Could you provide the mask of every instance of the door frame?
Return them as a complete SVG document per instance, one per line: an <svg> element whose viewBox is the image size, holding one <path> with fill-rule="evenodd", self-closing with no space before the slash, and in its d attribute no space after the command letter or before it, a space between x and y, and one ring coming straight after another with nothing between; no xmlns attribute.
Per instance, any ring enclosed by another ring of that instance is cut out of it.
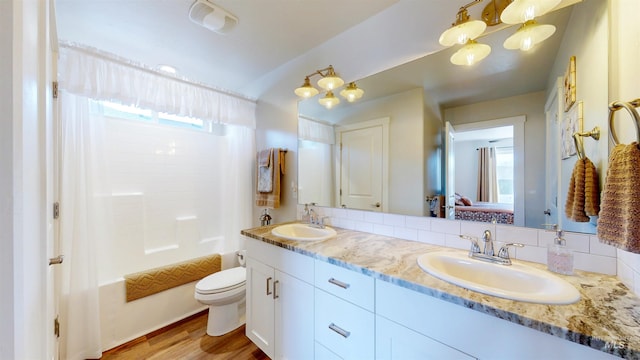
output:
<svg viewBox="0 0 640 360"><path fill-rule="evenodd" d="M525 130L524 130L526 119L525 115L516 116L456 125L455 126L456 133L460 133L468 131L485 129L490 128L506 126L513 126L514 152L514 225L519 226L525 226L525 217L526 201L524 180L525 176L524 172L525 144Z"/></svg>
<svg viewBox="0 0 640 360"><path fill-rule="evenodd" d="M388 203L389 191L389 145L390 143L389 138L390 116L381 118L354 123L336 126L335 130L336 140L336 151L334 151L336 168L335 171L335 179L336 189L340 189L341 179L342 175L341 153L342 133L344 132L380 126L382 127L382 198L381 212L388 212L389 202ZM341 200L340 190L335 192L335 204L340 208Z"/></svg>

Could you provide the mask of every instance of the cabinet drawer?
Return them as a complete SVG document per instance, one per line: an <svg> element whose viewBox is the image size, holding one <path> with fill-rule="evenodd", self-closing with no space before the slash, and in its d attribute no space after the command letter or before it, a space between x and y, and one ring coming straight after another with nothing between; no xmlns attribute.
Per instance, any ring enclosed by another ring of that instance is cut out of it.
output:
<svg viewBox="0 0 640 360"><path fill-rule="evenodd" d="M316 288L315 293L315 302L316 306L315 317L315 340L343 359L374 359L374 345L375 327L374 314L328 293Z"/></svg>
<svg viewBox="0 0 640 360"><path fill-rule="evenodd" d="M315 286L370 311L374 311L375 281L373 278L354 271L339 267L320 260L315 260Z"/></svg>
<svg viewBox="0 0 640 360"><path fill-rule="evenodd" d="M316 342L314 347L315 349L314 356L314 360L342 360L339 356L332 352L324 346L317 342Z"/></svg>

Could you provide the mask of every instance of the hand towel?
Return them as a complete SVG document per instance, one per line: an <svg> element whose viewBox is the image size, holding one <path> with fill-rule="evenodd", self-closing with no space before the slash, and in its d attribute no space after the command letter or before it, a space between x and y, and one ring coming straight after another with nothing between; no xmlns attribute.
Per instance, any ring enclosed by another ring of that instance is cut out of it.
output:
<svg viewBox="0 0 640 360"><path fill-rule="evenodd" d="M640 150L637 142L628 145L620 144L616 145L609 157L609 164L603 192L601 208L597 228L597 234L600 242L614 246L623 250L640 254Z"/></svg>
<svg viewBox="0 0 640 360"><path fill-rule="evenodd" d="M571 176L567 194L567 199L565 205L565 214L570 220L578 222L587 222L591 219L585 214L584 208L585 202L585 164L584 159L578 159L575 164Z"/></svg>
<svg viewBox="0 0 640 360"><path fill-rule="evenodd" d="M274 166L270 166L274 163L272 161L274 149L270 147L270 149L263 150L258 153L257 160L258 165L257 168L257 187L259 192L264 193L268 193L272 192L273 188L273 178Z"/></svg>
<svg viewBox="0 0 640 360"><path fill-rule="evenodd" d="M598 216L600 211L600 191L599 178L596 167L591 161L591 160L586 157L584 158L585 166L585 187L584 191L585 195L585 205L584 210L586 215L591 216Z"/></svg>
<svg viewBox="0 0 640 360"><path fill-rule="evenodd" d="M272 208L278 208L280 204L281 175L285 173L285 152L279 149L273 149L270 163L271 173L272 190L269 192L261 192L258 185L256 191L256 206L264 206ZM257 163L258 178L259 176L260 166L258 162Z"/></svg>
<svg viewBox="0 0 640 360"><path fill-rule="evenodd" d="M577 160L571 175L565 206L565 214L570 220L578 222L590 222L589 216L597 216L599 212L600 208L599 180L596 167L587 157Z"/></svg>

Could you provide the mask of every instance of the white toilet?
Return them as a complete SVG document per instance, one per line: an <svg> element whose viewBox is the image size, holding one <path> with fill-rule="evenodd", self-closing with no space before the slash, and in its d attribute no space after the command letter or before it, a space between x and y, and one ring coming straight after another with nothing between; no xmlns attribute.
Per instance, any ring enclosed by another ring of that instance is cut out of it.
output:
<svg viewBox="0 0 640 360"><path fill-rule="evenodd" d="M200 280L195 287L195 299L200 302L209 306L207 330L207 334L211 336L218 336L223 335L245 324L246 277L245 260L245 252L240 250L237 254L239 262L241 266L220 271L210 275Z"/></svg>

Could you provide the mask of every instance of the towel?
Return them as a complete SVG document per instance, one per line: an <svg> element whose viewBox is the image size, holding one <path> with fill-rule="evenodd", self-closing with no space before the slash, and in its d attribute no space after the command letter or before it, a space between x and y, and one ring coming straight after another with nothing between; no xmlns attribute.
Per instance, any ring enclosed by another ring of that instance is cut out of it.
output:
<svg viewBox="0 0 640 360"><path fill-rule="evenodd" d="M571 175L565 206L565 214L570 220L578 222L590 222L589 216L597 216L600 210L599 179L595 165L586 157L577 160Z"/></svg>
<svg viewBox="0 0 640 360"><path fill-rule="evenodd" d="M273 166L271 166L273 163L272 159L274 154L274 148L263 150L258 153L257 160L258 165L257 168L257 187L259 192L264 193L268 193L272 192L273 188Z"/></svg>
<svg viewBox="0 0 640 360"><path fill-rule="evenodd" d="M280 204L281 174L285 174L285 152L279 149L268 149L271 150L270 171L271 176L270 181L272 185L271 191L267 192L260 191L260 154L258 154L257 169L257 182L258 182L256 190L256 206L264 206L272 208L278 208Z"/></svg>
<svg viewBox="0 0 640 360"><path fill-rule="evenodd" d="M628 145L620 144L616 145L609 157L609 166L603 192L600 216L598 220L597 232L600 242L614 246L623 250L635 253L640 253L640 188L638 180L640 176L640 150L637 142Z"/></svg>

